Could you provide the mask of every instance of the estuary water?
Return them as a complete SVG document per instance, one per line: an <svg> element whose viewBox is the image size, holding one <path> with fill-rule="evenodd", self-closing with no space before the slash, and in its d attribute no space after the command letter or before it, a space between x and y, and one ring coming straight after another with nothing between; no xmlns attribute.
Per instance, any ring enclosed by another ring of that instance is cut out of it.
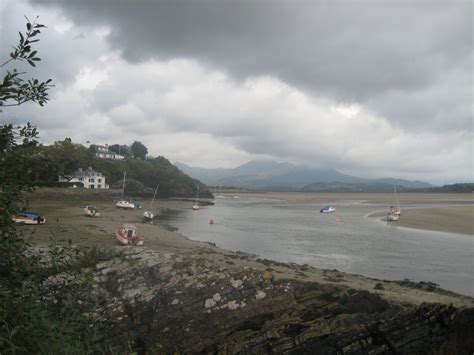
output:
<svg viewBox="0 0 474 355"><path fill-rule="evenodd" d="M329 214L318 213L321 205L303 203L291 203L279 200L247 197L234 198L228 197L215 200L215 205L203 207L198 211L186 210L164 210L157 218L159 222L178 228L178 232L194 240L213 242L221 248L255 254L263 258L309 265L326 269L336 269L354 274L359 274L375 278L395 280L429 281L438 284L443 288L474 297L474 237L469 235L417 230L398 227L393 223L382 222L379 218L366 216L378 211L386 212L386 205L361 201L344 201L333 204L337 211ZM208 223L211 218L216 224Z"/></svg>

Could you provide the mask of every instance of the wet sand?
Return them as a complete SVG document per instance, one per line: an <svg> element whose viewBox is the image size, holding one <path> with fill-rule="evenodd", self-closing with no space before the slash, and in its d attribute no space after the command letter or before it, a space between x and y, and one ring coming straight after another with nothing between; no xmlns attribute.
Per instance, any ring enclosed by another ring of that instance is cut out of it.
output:
<svg viewBox="0 0 474 355"><path fill-rule="evenodd" d="M397 222L399 226L418 229L423 229L437 231L441 231L464 234L474 235L474 206L470 205L470 206L449 207L441 208L416 208L403 210L403 214Z"/></svg>

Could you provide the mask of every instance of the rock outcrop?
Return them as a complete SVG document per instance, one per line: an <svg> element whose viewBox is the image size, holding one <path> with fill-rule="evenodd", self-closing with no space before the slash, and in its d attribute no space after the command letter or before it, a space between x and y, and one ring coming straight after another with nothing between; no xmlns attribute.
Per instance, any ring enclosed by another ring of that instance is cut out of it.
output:
<svg viewBox="0 0 474 355"><path fill-rule="evenodd" d="M378 294L333 283L322 283L276 278L272 271L263 271L248 267L238 268L233 265L223 267L202 256L186 256L143 248L124 249L115 257L96 265L95 273L98 283L99 303L103 308L110 341L124 349L131 348L140 353L210 353L235 354L239 353L352 354L412 353L471 354L474 350L474 308L456 308L450 305L434 304L413 305L386 301Z"/></svg>

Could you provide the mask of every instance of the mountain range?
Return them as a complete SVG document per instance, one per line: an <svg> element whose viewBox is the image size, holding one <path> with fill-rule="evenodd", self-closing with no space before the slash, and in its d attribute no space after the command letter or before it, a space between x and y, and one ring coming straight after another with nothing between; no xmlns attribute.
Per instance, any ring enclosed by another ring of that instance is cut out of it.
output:
<svg viewBox="0 0 474 355"><path fill-rule="evenodd" d="M270 160L254 160L234 168L228 169L221 168L213 169L194 167L178 162L174 163L180 170L194 178L198 179L209 186L234 186L253 190L294 191L334 191L338 190L347 191L392 191L394 185L406 189L420 189L434 187L426 182L392 178L369 179L352 176L341 173L333 169L315 168L283 162L282 163Z"/></svg>

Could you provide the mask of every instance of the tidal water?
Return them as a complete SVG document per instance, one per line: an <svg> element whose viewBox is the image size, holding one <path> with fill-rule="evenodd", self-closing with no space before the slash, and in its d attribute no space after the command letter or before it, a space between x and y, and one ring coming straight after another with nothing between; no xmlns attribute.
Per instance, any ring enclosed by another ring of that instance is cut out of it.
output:
<svg viewBox="0 0 474 355"><path fill-rule="evenodd" d="M346 201L333 204L336 208L336 212L328 214L318 213L322 205L290 203L277 200L247 197L235 198L215 199L215 206L202 207L200 211L184 210L173 210L163 211L158 217L158 221L178 228L178 232L194 240L213 242L221 248L255 254L263 258L309 265L326 269L336 269L350 273L383 279L396 280L429 281L438 284L443 288L474 297L474 236L440 232L423 231L397 227L396 223L388 224L375 217L366 217L374 212L387 210L385 205L371 204L360 201ZM208 223L211 218L216 222L212 225Z"/></svg>

